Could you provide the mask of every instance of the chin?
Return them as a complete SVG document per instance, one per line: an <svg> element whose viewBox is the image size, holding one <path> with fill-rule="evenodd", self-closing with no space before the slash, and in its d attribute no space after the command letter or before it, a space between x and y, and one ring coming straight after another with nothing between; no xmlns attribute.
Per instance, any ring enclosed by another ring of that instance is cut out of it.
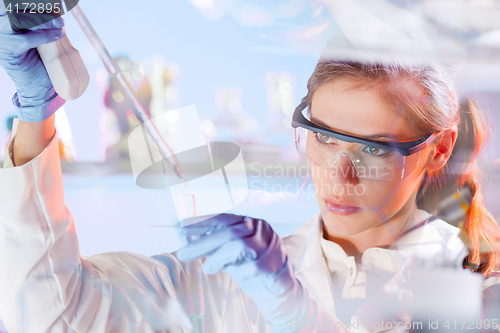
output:
<svg viewBox="0 0 500 333"><path fill-rule="evenodd" d="M339 236L353 236L363 232L372 227L366 224L367 219L363 217L364 213L359 213L346 216L336 215L327 211L322 213L323 220L329 231L329 232Z"/></svg>

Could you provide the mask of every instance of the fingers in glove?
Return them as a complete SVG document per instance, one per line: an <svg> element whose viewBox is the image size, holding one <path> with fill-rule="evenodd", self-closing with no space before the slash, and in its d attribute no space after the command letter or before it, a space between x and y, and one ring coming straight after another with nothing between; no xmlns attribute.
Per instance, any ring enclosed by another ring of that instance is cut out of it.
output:
<svg viewBox="0 0 500 333"><path fill-rule="evenodd" d="M248 261L255 260L258 256L257 250L259 247L254 238L246 238L242 239L238 239L225 244L219 248L204 261L203 268L207 274L214 274L230 265L236 266Z"/></svg>
<svg viewBox="0 0 500 333"><path fill-rule="evenodd" d="M177 252L177 256L180 260L189 261L209 255L223 245L231 241L254 235L256 231L251 220L249 219L236 224L228 226L220 230L200 238L188 244Z"/></svg>
<svg viewBox="0 0 500 333"><path fill-rule="evenodd" d="M2 39L2 43L0 45L0 51L7 52L16 55L20 55L26 52L31 49L39 46L44 44L48 44L54 42L58 40L63 36L64 36L64 32L60 29L52 29L50 30L31 31L25 34L20 34L10 35Z"/></svg>
<svg viewBox="0 0 500 333"><path fill-rule="evenodd" d="M205 235L213 233L225 227L243 222L245 218L244 216L235 215L231 214L221 214L197 223L191 224L190 223L191 220L195 220L198 218L187 219L182 222L189 225L183 227L178 230L180 236L184 239L189 243Z"/></svg>

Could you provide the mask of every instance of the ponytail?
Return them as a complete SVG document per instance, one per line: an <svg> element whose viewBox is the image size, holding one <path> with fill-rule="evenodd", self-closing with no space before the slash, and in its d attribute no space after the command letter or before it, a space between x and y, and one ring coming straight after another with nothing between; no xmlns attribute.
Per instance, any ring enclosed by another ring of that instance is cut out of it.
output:
<svg viewBox="0 0 500 333"><path fill-rule="evenodd" d="M456 123L459 129L457 140L451 157L446 166L440 170L432 172L427 172L419 190L417 198L417 205L424 210L437 214L437 205L440 199L448 196L466 187L470 188L472 195L471 205L466 215L465 221L460 225L461 231L460 236L469 249L469 255L466 259L466 266L473 271L480 271L485 277L489 275L500 266L500 228L495 220L485 207L484 198L482 194L477 163L485 144L488 140L488 128L483 112L469 99L468 104L468 111L462 111L457 116ZM489 260L481 266L481 253ZM464 165L459 171L455 166L460 162Z"/></svg>
<svg viewBox="0 0 500 333"><path fill-rule="evenodd" d="M459 182L461 188L467 186L470 188L473 195L470 208L467 213L465 221L462 227L462 232L466 234L467 239L470 244L468 260L472 267L479 267L481 262L481 252L487 251L487 261L481 269L483 276L489 276L500 265L500 246L498 245L500 240L500 229L498 224L490 213L486 209L478 177L478 172L477 161L485 142L488 138L488 129L486 125L486 119L480 109L469 99L469 109L468 116L473 127L474 143L472 154L470 158L470 162L466 164Z"/></svg>

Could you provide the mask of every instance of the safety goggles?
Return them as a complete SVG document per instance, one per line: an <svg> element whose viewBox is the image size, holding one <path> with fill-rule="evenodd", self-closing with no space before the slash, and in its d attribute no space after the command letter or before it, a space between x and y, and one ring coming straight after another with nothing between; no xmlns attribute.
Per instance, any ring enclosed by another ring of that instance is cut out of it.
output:
<svg viewBox="0 0 500 333"><path fill-rule="evenodd" d="M403 179L411 173L419 163L421 151L431 143L441 132L432 134L419 140L402 142L373 140L338 132L312 122L307 108L310 100L306 99L295 109L292 120L292 126L295 130L295 142L298 153L310 162L327 169L334 169L338 175L346 175L351 171L358 178L389 181ZM346 164L338 163L343 156L350 160L350 166L342 171Z"/></svg>

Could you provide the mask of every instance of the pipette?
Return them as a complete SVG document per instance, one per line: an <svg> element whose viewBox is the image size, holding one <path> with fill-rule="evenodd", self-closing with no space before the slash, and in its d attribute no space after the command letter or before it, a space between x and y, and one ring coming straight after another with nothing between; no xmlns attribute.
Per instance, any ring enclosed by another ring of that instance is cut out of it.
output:
<svg viewBox="0 0 500 333"><path fill-rule="evenodd" d="M158 149L161 155L170 167L183 182L185 182L184 177L174 153L165 141L154 125L150 120L149 116L134 94L128 82L120 71L116 68L108 51L95 31L78 4L76 4L70 11L102 61L107 71L111 77L116 77L121 86L124 97L128 99L132 104L136 116L151 137Z"/></svg>

